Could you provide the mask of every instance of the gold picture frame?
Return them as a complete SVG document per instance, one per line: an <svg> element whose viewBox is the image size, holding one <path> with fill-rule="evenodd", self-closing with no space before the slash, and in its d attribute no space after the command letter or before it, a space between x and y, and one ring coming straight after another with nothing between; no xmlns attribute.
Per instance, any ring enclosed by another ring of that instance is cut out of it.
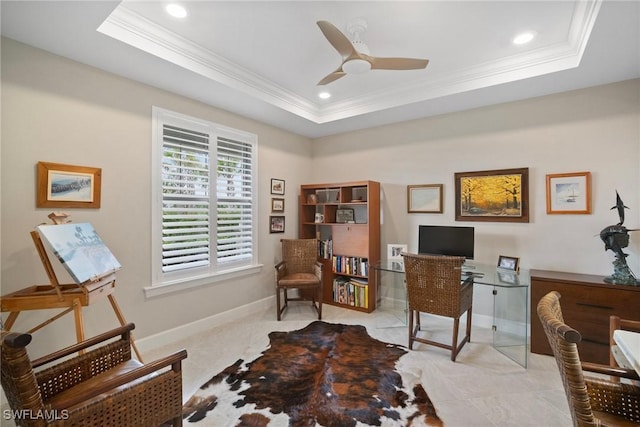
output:
<svg viewBox="0 0 640 427"><path fill-rule="evenodd" d="M37 169L36 208L100 208L101 198L101 168L46 162L38 162Z"/></svg>
<svg viewBox="0 0 640 427"><path fill-rule="evenodd" d="M455 173L455 221L462 221L525 222L529 222L528 168L507 169Z"/></svg>
<svg viewBox="0 0 640 427"><path fill-rule="evenodd" d="M407 185L407 205L408 213L443 213L443 184L425 184L421 185Z"/></svg>
<svg viewBox="0 0 640 427"><path fill-rule="evenodd" d="M590 172L575 172L571 173L546 174L546 210L547 214L591 214L591 176Z"/></svg>

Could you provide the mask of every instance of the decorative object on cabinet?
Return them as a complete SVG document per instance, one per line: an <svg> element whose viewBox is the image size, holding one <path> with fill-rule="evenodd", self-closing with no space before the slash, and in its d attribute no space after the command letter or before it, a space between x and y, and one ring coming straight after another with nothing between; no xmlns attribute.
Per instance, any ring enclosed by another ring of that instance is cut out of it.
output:
<svg viewBox="0 0 640 427"><path fill-rule="evenodd" d="M353 223L354 221L354 209L345 208L341 208L336 210L336 223Z"/></svg>
<svg viewBox="0 0 640 427"><path fill-rule="evenodd" d="M531 286L530 312L535 314L537 302L546 294L551 291L559 291L562 297L564 319L581 332L583 339L578 345L580 356L583 361L604 364L608 364L610 351L609 340L609 316L613 313L623 318L640 322L640 287L607 284L603 280L603 276L539 270L530 270ZM531 353L552 355L551 349L541 326L540 322L531 321Z"/></svg>
<svg viewBox="0 0 640 427"><path fill-rule="evenodd" d="M39 426L56 425L105 426L110 425L182 425L182 378L181 363L188 355L185 349L146 364L131 358L131 331L135 325L128 324L32 361L26 349L32 338L30 334L2 332L1 357L2 385L9 403L19 425Z"/></svg>
<svg viewBox="0 0 640 427"><path fill-rule="evenodd" d="M403 253L409 315L409 348L413 350L413 342L418 342L443 348L451 351L451 360L455 361L458 353L465 344L470 340L473 293L473 277L467 277L462 285L460 283L462 265L466 259L462 257ZM451 344L446 344L418 336L421 329L420 313L425 313L452 318L454 320ZM459 320L466 312L466 328L464 336L458 345Z"/></svg>
<svg viewBox="0 0 640 427"><path fill-rule="evenodd" d="M546 210L547 214L591 214L591 176L590 172L577 172L575 173L546 174Z"/></svg>
<svg viewBox="0 0 640 427"><path fill-rule="evenodd" d="M276 179L272 178L271 181L271 194L278 195L284 195L285 193L285 181L280 179Z"/></svg>
<svg viewBox="0 0 640 427"><path fill-rule="evenodd" d="M286 199L280 198L272 198L271 203L271 208L272 212L284 212L285 200Z"/></svg>
<svg viewBox="0 0 640 427"><path fill-rule="evenodd" d="M65 208L100 208L101 194L101 168L68 165L64 164L45 162L37 162L37 188L36 207Z"/></svg>
<svg viewBox="0 0 640 427"><path fill-rule="evenodd" d="M528 168L495 170L455 173L455 221L484 221L507 222L529 222L528 173Z"/></svg>
<svg viewBox="0 0 640 427"><path fill-rule="evenodd" d="M276 276L277 321L281 321L282 314L287 307L289 301L311 301L313 307L318 314L318 321L322 317L322 283L323 264L317 260L318 243L317 239L282 239L282 260L275 266ZM292 289L297 289L299 293L298 297L288 297L288 291ZM284 291L284 303L281 307L281 291Z"/></svg>
<svg viewBox="0 0 640 427"><path fill-rule="evenodd" d="M442 195L443 189L443 184L426 184L422 185L408 185L407 188L408 213L443 213L443 199Z"/></svg>
<svg viewBox="0 0 640 427"><path fill-rule="evenodd" d="M318 259L324 264L323 277L323 302L329 304L366 312L370 312L376 309L377 282L374 274L369 275L369 265L375 265L380 259L381 248L380 241L380 183L372 181L357 181L353 182L301 185L300 190L299 238L315 238L319 240ZM341 211L347 209L353 211L353 216L345 217ZM353 223L340 221L350 221L353 217Z"/></svg>
<svg viewBox="0 0 640 427"><path fill-rule="evenodd" d="M270 233L284 233L285 231L285 217L283 216L271 216L269 217L270 223Z"/></svg>
<svg viewBox="0 0 640 427"><path fill-rule="evenodd" d="M640 333L640 321L635 321L626 319L622 319L618 316L612 314L610 317L609 328L610 346L611 350L610 355L610 365L614 367L620 366L624 368L634 369L633 365L625 356L623 350L621 350L615 340L615 331L618 330L629 331L637 333ZM619 378L615 377L611 377L611 381L619 381ZM638 353L639 359L640 357L640 353Z"/></svg>
<svg viewBox="0 0 640 427"><path fill-rule="evenodd" d="M640 423L640 386L603 379L600 374L632 379L640 379L635 371L616 368L603 364L581 362L581 354L578 350L577 344L583 340L579 331L566 324L560 304L561 293L553 291L542 297L537 305L537 312L546 336L551 347L559 369L572 417L574 426L625 425ZM599 375L587 375L588 371Z"/></svg>
<svg viewBox="0 0 640 427"><path fill-rule="evenodd" d="M629 244L629 231L638 231L628 229L623 225L625 217L624 214L624 209L628 209L624 203L616 190L616 204L610 209L617 209L619 217L619 223L604 228L600 233L601 240L605 243L605 251L612 250L615 254L615 258L613 262L614 272L611 276L604 277L604 281L608 283L626 285L640 285L640 280L637 279L629 267L626 260L627 255L623 251Z"/></svg>
<svg viewBox="0 0 640 427"><path fill-rule="evenodd" d="M498 262L497 267L501 269L512 271L518 271L519 269L519 258L500 255L498 259Z"/></svg>

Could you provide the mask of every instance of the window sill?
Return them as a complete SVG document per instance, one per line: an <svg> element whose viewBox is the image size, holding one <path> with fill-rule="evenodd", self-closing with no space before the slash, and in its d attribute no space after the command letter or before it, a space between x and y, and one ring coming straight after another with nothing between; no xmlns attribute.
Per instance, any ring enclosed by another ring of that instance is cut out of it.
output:
<svg viewBox="0 0 640 427"><path fill-rule="evenodd" d="M227 280L250 275L259 273L263 266L261 263L256 265L248 266L209 275L201 276L194 278L176 280L143 288L146 298L151 298L159 296L182 291Z"/></svg>

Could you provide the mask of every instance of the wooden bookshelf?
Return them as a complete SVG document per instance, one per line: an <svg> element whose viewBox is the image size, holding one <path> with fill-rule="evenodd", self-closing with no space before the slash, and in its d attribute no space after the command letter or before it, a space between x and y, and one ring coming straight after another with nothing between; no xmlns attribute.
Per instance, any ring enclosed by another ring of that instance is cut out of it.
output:
<svg viewBox="0 0 640 427"><path fill-rule="evenodd" d="M323 303L329 304L365 312L375 311L377 283L371 267L379 262L381 250L380 239L380 183L373 181L359 181L356 182L302 185L300 191L299 238L316 238L320 241L319 258L323 263Z"/></svg>

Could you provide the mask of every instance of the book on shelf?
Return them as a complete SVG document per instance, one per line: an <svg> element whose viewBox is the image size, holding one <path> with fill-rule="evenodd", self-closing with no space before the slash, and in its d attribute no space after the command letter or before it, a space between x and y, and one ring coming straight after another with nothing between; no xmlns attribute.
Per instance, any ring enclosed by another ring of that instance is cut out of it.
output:
<svg viewBox="0 0 640 427"><path fill-rule="evenodd" d="M368 260L367 258L359 257L342 256L338 255L334 255L332 258L332 265L333 271L337 273L361 276L368 276L369 269Z"/></svg>
<svg viewBox="0 0 640 427"><path fill-rule="evenodd" d="M335 277L333 284L333 293L334 301L343 304L368 309L368 294L369 290L367 281L362 279L341 277Z"/></svg>

